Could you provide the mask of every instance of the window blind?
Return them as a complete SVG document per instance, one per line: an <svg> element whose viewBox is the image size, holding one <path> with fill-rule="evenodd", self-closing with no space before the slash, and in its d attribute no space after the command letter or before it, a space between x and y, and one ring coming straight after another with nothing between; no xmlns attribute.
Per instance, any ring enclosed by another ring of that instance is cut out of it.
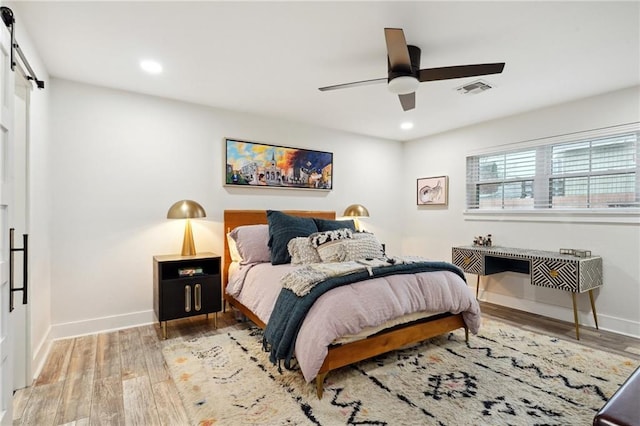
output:
<svg viewBox="0 0 640 426"><path fill-rule="evenodd" d="M608 134L599 131L596 136L578 137L568 142L566 137L558 138L561 142L548 141L543 144L467 157L467 209L494 210L576 209L615 209L640 207L640 128L635 130L622 132L613 130Z"/></svg>

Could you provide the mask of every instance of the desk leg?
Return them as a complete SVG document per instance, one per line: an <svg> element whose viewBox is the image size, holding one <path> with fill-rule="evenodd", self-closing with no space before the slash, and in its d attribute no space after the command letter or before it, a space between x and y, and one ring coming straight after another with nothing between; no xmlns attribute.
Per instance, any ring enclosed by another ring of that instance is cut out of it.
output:
<svg viewBox="0 0 640 426"><path fill-rule="evenodd" d="M478 299L479 292L480 276L481 275L477 274L476 287L476 299Z"/></svg>
<svg viewBox="0 0 640 426"><path fill-rule="evenodd" d="M599 329L596 311L594 298L593 294L593 290L589 290L588 293L589 293L590 301L596 329Z"/></svg>
<svg viewBox="0 0 640 426"><path fill-rule="evenodd" d="M162 333L163 339L167 340L167 321L163 321L165 322L161 322Z"/></svg>
<svg viewBox="0 0 640 426"><path fill-rule="evenodd" d="M576 339L578 340L580 339L579 334L579 328L578 315L576 299L576 293L572 292L573 311L574 315L574 319L576 334Z"/></svg>

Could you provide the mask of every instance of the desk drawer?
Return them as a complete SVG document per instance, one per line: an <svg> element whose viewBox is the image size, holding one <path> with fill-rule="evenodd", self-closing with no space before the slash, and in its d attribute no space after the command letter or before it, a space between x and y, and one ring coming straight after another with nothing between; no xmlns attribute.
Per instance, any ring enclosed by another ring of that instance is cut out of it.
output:
<svg viewBox="0 0 640 426"><path fill-rule="evenodd" d="M483 261L483 254L477 251L457 248L452 248L452 263L463 269L464 272L482 275L484 270Z"/></svg>
<svg viewBox="0 0 640 426"><path fill-rule="evenodd" d="M532 267L531 284L536 285L554 288L572 292L576 292L581 293L602 286L602 258L598 257L591 257L593 258L579 259L573 261L536 258L532 260Z"/></svg>
<svg viewBox="0 0 640 426"><path fill-rule="evenodd" d="M578 262L557 261L550 259L532 259L532 265L531 284L541 286L553 288L571 292L579 292Z"/></svg>

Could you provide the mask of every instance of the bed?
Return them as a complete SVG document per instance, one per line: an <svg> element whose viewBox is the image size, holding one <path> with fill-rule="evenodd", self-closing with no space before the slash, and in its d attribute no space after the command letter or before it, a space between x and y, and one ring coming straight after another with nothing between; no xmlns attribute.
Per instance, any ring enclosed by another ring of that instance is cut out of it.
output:
<svg viewBox="0 0 640 426"><path fill-rule="evenodd" d="M455 283L458 288L462 286L460 301L455 301L456 309L452 309L455 313L443 311L425 313L402 321L383 324L389 328L380 327L363 335L356 334L350 338L333 341L329 344L321 343L322 350L314 349L314 353L320 353L320 363L307 372L299 359L298 362L307 381L315 380L318 398L322 397L324 379L330 371L415 343L458 329L463 328L468 340L469 322L473 323L471 331L476 333L480 320L480 311L477 302L468 290L463 279L443 272L450 281L461 281ZM297 267L293 265L281 265L273 266L269 263L255 265L252 271L247 272L247 281L250 273L260 276L260 291L272 293L251 297L261 299L259 303L268 304L266 308L251 302L243 302L250 299L243 292L232 289L233 281L239 281L230 250L229 240L224 238L223 293L226 307L227 303L234 307L255 324L263 329L267 328L268 319L275 304L273 290L265 290L269 275L273 269L275 277L281 275L277 267L286 272ZM264 225L268 223L266 210L224 210L224 227L226 235L235 229L251 228L246 225ZM303 218L313 218L317 220L334 221L336 212L326 211L281 211L286 215ZM305 320L305 324L300 330L298 340L304 342L305 334L305 326L309 321ZM233 269L232 285L229 285L230 269ZM303 352L296 345L296 358ZM344 287L361 286L361 282ZM328 292L337 292L339 288Z"/></svg>

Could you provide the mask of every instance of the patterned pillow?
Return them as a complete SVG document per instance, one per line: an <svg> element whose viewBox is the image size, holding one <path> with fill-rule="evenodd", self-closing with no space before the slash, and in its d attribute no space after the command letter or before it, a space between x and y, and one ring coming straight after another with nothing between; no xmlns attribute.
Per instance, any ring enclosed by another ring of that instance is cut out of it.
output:
<svg viewBox="0 0 640 426"><path fill-rule="evenodd" d="M383 256L382 246L375 236L370 233L354 233L352 238L348 239L338 240L322 245L317 248L318 253L323 262L341 262L358 260L370 258L379 258Z"/></svg>
<svg viewBox="0 0 640 426"><path fill-rule="evenodd" d="M316 248L322 245L330 242L339 240L352 238L353 234L352 230L347 228L343 228L341 229L331 230L323 232L314 233L309 236L309 240L314 248Z"/></svg>
<svg viewBox="0 0 640 426"><path fill-rule="evenodd" d="M311 243L308 237L297 237L290 240L288 244L288 250L291 257L291 264L299 264L320 263L322 261L315 248Z"/></svg>

